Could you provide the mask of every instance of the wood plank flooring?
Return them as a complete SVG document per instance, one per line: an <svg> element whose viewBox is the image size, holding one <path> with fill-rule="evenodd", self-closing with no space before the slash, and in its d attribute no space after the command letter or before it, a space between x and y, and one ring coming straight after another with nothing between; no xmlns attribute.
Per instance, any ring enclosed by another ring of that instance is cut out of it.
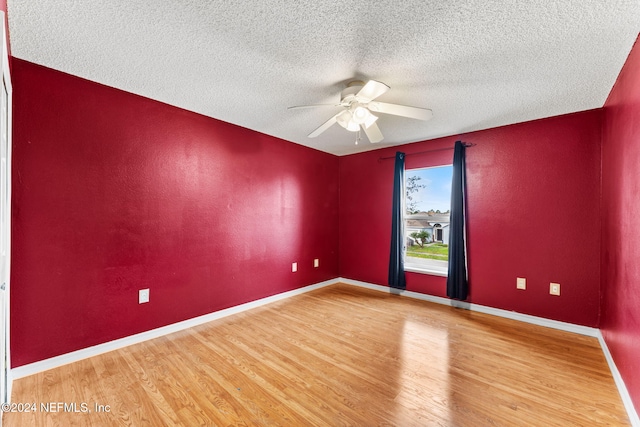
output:
<svg viewBox="0 0 640 427"><path fill-rule="evenodd" d="M4 413L4 426L291 426L583 426L629 426L629 422L597 339L346 285L334 285L203 325L17 380L12 395L13 403L36 403L36 413ZM109 412L96 412L96 405L109 405Z"/></svg>

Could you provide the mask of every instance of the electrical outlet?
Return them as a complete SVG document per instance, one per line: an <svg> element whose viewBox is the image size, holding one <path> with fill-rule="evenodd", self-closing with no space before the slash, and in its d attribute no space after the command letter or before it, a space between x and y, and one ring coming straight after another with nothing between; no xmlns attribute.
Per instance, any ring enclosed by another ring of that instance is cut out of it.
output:
<svg viewBox="0 0 640 427"><path fill-rule="evenodd" d="M140 290L139 291L139 304L146 303L148 303L150 294L149 289L142 289Z"/></svg>
<svg viewBox="0 0 640 427"><path fill-rule="evenodd" d="M318 268L319 266L319 259L314 259L314 265L313 263L314 268Z"/></svg>
<svg viewBox="0 0 640 427"><path fill-rule="evenodd" d="M526 288L526 278L521 278L519 277L518 276L516 285L517 289L520 289L525 290Z"/></svg>
<svg viewBox="0 0 640 427"><path fill-rule="evenodd" d="M550 291L549 291L551 295L560 296L560 284L558 283L552 283L554 282L550 283Z"/></svg>
<svg viewBox="0 0 640 427"><path fill-rule="evenodd" d="M293 262L295 263L292 263L292 272L297 272L297 262Z"/></svg>

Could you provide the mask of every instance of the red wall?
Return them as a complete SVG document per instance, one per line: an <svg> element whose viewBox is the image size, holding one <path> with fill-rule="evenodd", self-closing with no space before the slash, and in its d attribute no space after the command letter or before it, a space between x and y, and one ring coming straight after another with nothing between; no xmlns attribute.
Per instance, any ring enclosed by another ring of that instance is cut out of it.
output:
<svg viewBox="0 0 640 427"><path fill-rule="evenodd" d="M340 273L342 277L386 285L389 256L393 159L379 161L380 157L393 156L396 150L409 153L450 146L458 139L478 145L467 149L468 235L470 293L469 302L589 326L598 326L600 277L600 144L601 110L589 111L375 151L340 157ZM446 278L407 272L407 290L439 296L446 296ZM452 163L453 150L408 156L406 166L410 169ZM549 295L549 282L561 283L561 297ZM516 277L527 278L527 291L516 290Z"/></svg>
<svg viewBox="0 0 640 427"><path fill-rule="evenodd" d="M337 157L19 60L14 60L13 243L11 333L13 367L69 352L328 279L338 276L338 161ZM138 305L138 289L150 288L150 303ZM291 273L291 262L298 261L299 272ZM315 257L320 258L320 268L312 268Z"/></svg>
<svg viewBox="0 0 640 427"><path fill-rule="evenodd" d="M636 410L640 412L640 230L639 222L640 202L640 44L637 40L604 107L604 121L602 137L602 193L602 287L603 293L601 330L634 403Z"/></svg>

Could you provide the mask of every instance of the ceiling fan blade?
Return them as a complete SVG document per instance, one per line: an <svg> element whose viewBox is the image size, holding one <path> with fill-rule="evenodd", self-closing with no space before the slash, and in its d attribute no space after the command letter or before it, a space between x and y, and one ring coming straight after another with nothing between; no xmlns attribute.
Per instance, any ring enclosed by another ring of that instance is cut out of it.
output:
<svg viewBox="0 0 640 427"><path fill-rule="evenodd" d="M323 106L341 106L341 104L313 104L311 105L307 105L295 106L287 107L288 110L295 109L301 109L318 107Z"/></svg>
<svg viewBox="0 0 640 427"><path fill-rule="evenodd" d="M338 113L332 117L312 132L307 136L310 138L314 138L318 136L330 127L337 122L336 117L341 113Z"/></svg>
<svg viewBox="0 0 640 427"><path fill-rule="evenodd" d="M383 83L373 80L369 80L365 85L356 95L359 102L363 103L367 103L378 97L383 94L391 88Z"/></svg>
<svg viewBox="0 0 640 427"><path fill-rule="evenodd" d="M389 114L423 120L428 120L432 118L433 114L432 110L428 109L380 102L370 102L367 107L372 111Z"/></svg>
<svg viewBox="0 0 640 427"><path fill-rule="evenodd" d="M364 125L361 125L362 130L364 131L368 138L371 143L376 143L382 141L384 137L383 136L379 128L376 123L372 123L369 127L365 127Z"/></svg>

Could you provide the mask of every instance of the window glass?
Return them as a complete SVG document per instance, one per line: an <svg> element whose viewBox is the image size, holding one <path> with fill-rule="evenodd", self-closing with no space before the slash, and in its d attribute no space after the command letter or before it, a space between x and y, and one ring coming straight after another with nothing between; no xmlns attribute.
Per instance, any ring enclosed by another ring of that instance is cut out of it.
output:
<svg viewBox="0 0 640 427"><path fill-rule="evenodd" d="M448 268L448 248L450 213L450 205L452 174L452 165L410 170L405 170L405 216L404 220L406 243L405 268L410 271L416 271L446 275Z"/></svg>

